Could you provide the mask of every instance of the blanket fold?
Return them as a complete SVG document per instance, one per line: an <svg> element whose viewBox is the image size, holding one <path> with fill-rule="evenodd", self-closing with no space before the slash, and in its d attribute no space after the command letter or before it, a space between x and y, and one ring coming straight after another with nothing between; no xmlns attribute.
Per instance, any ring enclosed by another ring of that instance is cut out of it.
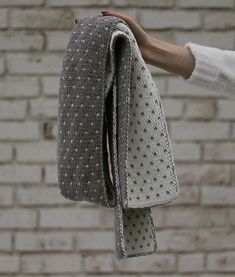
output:
<svg viewBox="0 0 235 277"><path fill-rule="evenodd" d="M113 207L115 211L114 220L116 254L119 259L155 253L157 249L157 243L154 224L151 214L151 207L168 203L176 199L179 194L179 189L168 130L158 89L143 59L136 40L127 23L117 17L97 15L92 17L83 17L74 27L65 53L61 72L58 105L57 169L60 190L62 195L68 199L78 201L87 201L105 207Z"/></svg>

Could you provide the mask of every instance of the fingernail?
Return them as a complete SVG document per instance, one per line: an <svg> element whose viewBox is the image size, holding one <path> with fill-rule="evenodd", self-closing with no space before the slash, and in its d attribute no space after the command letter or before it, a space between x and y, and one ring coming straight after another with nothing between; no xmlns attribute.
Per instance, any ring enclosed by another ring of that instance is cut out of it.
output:
<svg viewBox="0 0 235 277"><path fill-rule="evenodd" d="M100 12L103 14L106 14L110 12L107 11L105 10Z"/></svg>

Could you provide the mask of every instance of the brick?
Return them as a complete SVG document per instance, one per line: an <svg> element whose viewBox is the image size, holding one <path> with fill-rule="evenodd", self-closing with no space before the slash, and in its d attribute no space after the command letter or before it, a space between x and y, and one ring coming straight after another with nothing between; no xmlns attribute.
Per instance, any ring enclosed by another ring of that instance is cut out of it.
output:
<svg viewBox="0 0 235 277"><path fill-rule="evenodd" d="M58 131L58 122L57 122L53 125L52 134L53 138L57 139Z"/></svg>
<svg viewBox="0 0 235 277"><path fill-rule="evenodd" d="M7 27L8 26L7 11L6 9L1 9L0 12L0 29L3 29Z"/></svg>
<svg viewBox="0 0 235 277"><path fill-rule="evenodd" d="M49 76L47 77L43 77L42 80L42 90L44 95L49 96L56 96L57 98L59 91L59 84L60 80L59 77Z"/></svg>
<svg viewBox="0 0 235 277"><path fill-rule="evenodd" d="M217 103L218 115L217 115L219 119L226 119L226 120L230 119L234 120L235 118L235 111L234 107L235 103L233 100L218 100Z"/></svg>
<svg viewBox="0 0 235 277"><path fill-rule="evenodd" d="M186 273L179 274L181 273L177 273L175 276L175 274L171 276L178 277L206 277L204 276L205 275L201 276L196 273L184 274ZM147 274L143 274L145 275L141 275L141 277L151 277L151 275ZM163 276L165 275L160 275ZM214 275L213 277L215 277ZM217 277L219 277L218 275Z"/></svg>
<svg viewBox="0 0 235 277"><path fill-rule="evenodd" d="M47 140L55 139L57 137L54 134L54 130L55 126L54 122L46 121L48 122L44 122L43 127L43 131L44 139Z"/></svg>
<svg viewBox="0 0 235 277"><path fill-rule="evenodd" d="M45 122L44 123L43 127L43 131L44 139L46 140L57 139L58 131L58 122L47 121Z"/></svg>
<svg viewBox="0 0 235 277"><path fill-rule="evenodd" d="M29 54L9 54L7 58L7 62L9 71L11 73L15 73L30 74L28 75L35 74L56 74L60 73L62 66L62 56L58 54L44 54L33 53Z"/></svg>
<svg viewBox="0 0 235 277"><path fill-rule="evenodd" d="M38 122L35 122L30 121L26 122L1 122L0 125L0 140L35 140L39 139L40 133L39 126Z"/></svg>
<svg viewBox="0 0 235 277"><path fill-rule="evenodd" d="M81 258L79 254L49 254L39 255L40 254L31 255L33 254L27 255L26 254L21 257L21 264L22 272L25 273L77 273L81 271Z"/></svg>
<svg viewBox="0 0 235 277"><path fill-rule="evenodd" d="M207 261L207 270L209 271L216 272L214 271L225 272L234 272L235 270L235 252L231 251L227 251L225 252L208 254Z"/></svg>
<svg viewBox="0 0 235 277"><path fill-rule="evenodd" d="M143 2L136 0L114 0L113 3L116 6L122 7L123 6L143 7L172 7L174 2L172 1L174 0L157 0L159 1L152 0L148 0L144 2Z"/></svg>
<svg viewBox="0 0 235 277"><path fill-rule="evenodd" d="M211 273L212 274L207 273L209 274L205 274L201 275L204 277L221 277L221 274ZM227 274L226 272L226 275L222 275L222 276L227 277L232 277L235 275L231 274Z"/></svg>
<svg viewBox="0 0 235 277"><path fill-rule="evenodd" d="M229 218L232 225L235 225L235 210L232 210L231 208Z"/></svg>
<svg viewBox="0 0 235 277"><path fill-rule="evenodd" d="M0 56L0 75L4 74L5 72L5 60L3 56ZM0 93L0 98L1 96L1 91Z"/></svg>
<svg viewBox="0 0 235 277"><path fill-rule="evenodd" d="M19 76L21 77L15 76L6 76L8 77L0 78L0 98L12 98L16 99L21 98L35 97L39 95L39 84L37 78L33 77L25 77Z"/></svg>
<svg viewBox="0 0 235 277"><path fill-rule="evenodd" d="M203 205L214 205L223 206L234 205L235 193L235 187L231 187L223 186L224 187L218 186L202 186L201 191L201 201Z"/></svg>
<svg viewBox="0 0 235 277"><path fill-rule="evenodd" d="M166 95L166 82L167 84L166 78L162 78L159 76L155 77L153 74L153 81L154 81L156 86L157 86L158 93L159 93L161 97ZM152 70L151 68L153 68L155 67L151 66L153 67L150 68L150 65L148 65L148 69L149 68Z"/></svg>
<svg viewBox="0 0 235 277"><path fill-rule="evenodd" d="M192 208L185 210L187 209L179 207L175 207L173 208L166 209L165 214L165 226L170 227L185 227L190 228L199 227L205 227L224 226L227 222L227 210L220 209L216 210L215 214L215 209L203 208Z"/></svg>
<svg viewBox="0 0 235 277"><path fill-rule="evenodd" d="M71 33L72 32L58 31L48 31L47 33L46 31L47 48L48 50L53 51L61 51L66 49Z"/></svg>
<svg viewBox="0 0 235 277"><path fill-rule="evenodd" d="M0 183L39 183L41 180L41 169L39 166L35 165L1 165L0 168Z"/></svg>
<svg viewBox="0 0 235 277"><path fill-rule="evenodd" d="M22 100L18 101L1 100L0 103L0 119L21 119L25 118L27 110L26 102Z"/></svg>
<svg viewBox="0 0 235 277"><path fill-rule="evenodd" d="M180 205L191 204L192 205L199 202L199 187L196 185L182 185L181 183L180 188L180 193L178 199L174 202L172 204L176 205Z"/></svg>
<svg viewBox="0 0 235 277"><path fill-rule="evenodd" d="M159 230L157 234L159 243L159 251L167 251L165 252L174 251L187 251L185 252L191 251L195 251L198 249L199 235L199 231L194 229L187 229L189 230L183 229L169 229L167 230Z"/></svg>
<svg viewBox="0 0 235 277"><path fill-rule="evenodd" d="M77 249L80 250L113 250L115 246L114 245L114 233L111 231L100 231L102 232L94 231L87 231L83 232L79 232L76 236L76 241Z"/></svg>
<svg viewBox="0 0 235 277"><path fill-rule="evenodd" d="M197 121L191 122L176 121L170 123L170 128L173 139L178 140L184 141L197 140L218 140L225 139L229 137L229 125L228 123L216 122L195 122Z"/></svg>
<svg viewBox="0 0 235 277"><path fill-rule="evenodd" d="M11 145L7 143L0 143L0 161L2 162L6 162L11 160L12 158L13 153L13 149Z"/></svg>
<svg viewBox="0 0 235 277"><path fill-rule="evenodd" d="M54 187L32 187L18 188L16 196L17 200L20 205L29 206L35 206L39 205L50 206L62 204L69 204L67 199L62 196L59 190L58 186Z"/></svg>
<svg viewBox="0 0 235 277"><path fill-rule="evenodd" d="M4 273L6 274L13 273L17 273L19 270L20 263L19 256L14 255L10 255L4 254L6 255L0 255L0 273Z"/></svg>
<svg viewBox="0 0 235 277"><path fill-rule="evenodd" d="M204 160L211 161L235 161L235 154L234 156L235 150L235 143L226 142L222 142L220 143L206 143L204 146Z"/></svg>
<svg viewBox="0 0 235 277"><path fill-rule="evenodd" d="M130 277L130 275L128 274L121 274L121 275L117 273L116 275L115 273L111 275L113 276L111 277ZM101 275L95 275L92 273L88 274L90 275L86 275L82 277L94 277L94 276L98 277ZM131 277L136 277L136 275L132 275ZM141 277L144 277L142 274ZM109 275L105 276L107 277ZM151 276L146 276L149 277Z"/></svg>
<svg viewBox="0 0 235 277"><path fill-rule="evenodd" d="M42 275L40 275L36 274L36 276L33 272L33 274L27 274L27 277L42 277ZM58 275L60 276L61 277L74 277L74 275L72 274L65 274L67 275L63 274ZM59 276L54 274L51 274L48 276L53 277L57 277ZM16 277L24 277L26 276L22 274L21 276L21 274ZM79 277L84 277L84 275L79 275ZM87 277L86 275L85 277Z"/></svg>
<svg viewBox="0 0 235 277"><path fill-rule="evenodd" d="M43 141L45 142L25 143L16 144L16 159L21 162L55 162L56 160L56 143L54 142L47 142Z"/></svg>
<svg viewBox="0 0 235 277"><path fill-rule="evenodd" d="M49 166L45 166L45 182L49 184L58 184L57 170L57 166L51 165L47 165Z"/></svg>
<svg viewBox="0 0 235 277"><path fill-rule="evenodd" d="M0 216L1 220L0 223L0 227L1 229L10 228L31 229L35 227L36 225L36 213L27 209L15 208L11 209L2 209L0 212Z"/></svg>
<svg viewBox="0 0 235 277"><path fill-rule="evenodd" d="M11 1L7 0L1 0L0 5L1 6L35 6L42 5L44 0L9 0Z"/></svg>
<svg viewBox="0 0 235 277"><path fill-rule="evenodd" d="M219 93L213 90L211 90L207 88L195 85L188 83L180 78L180 77L176 78L169 78L168 81L168 89L167 94L170 96L182 97L190 96L188 97L205 98L210 97L217 98L222 96L221 93Z"/></svg>
<svg viewBox="0 0 235 277"><path fill-rule="evenodd" d="M140 14L141 18L140 23L143 27L143 28L150 29L166 29L170 28L177 29L177 28L182 29L192 29L200 27L201 23L200 21L200 17L199 13L195 12L170 11L158 11L146 10Z"/></svg>
<svg viewBox="0 0 235 277"><path fill-rule="evenodd" d="M232 137L235 138L235 124L232 124Z"/></svg>
<svg viewBox="0 0 235 277"><path fill-rule="evenodd" d="M11 234L8 233L10 232L6 233L1 232L0 248L0 251L10 251L12 247L11 245L12 243L11 244L12 237L11 239Z"/></svg>
<svg viewBox="0 0 235 277"><path fill-rule="evenodd" d="M200 159L201 153L200 145L195 143L172 143L172 147L175 160L178 161L197 161Z"/></svg>
<svg viewBox="0 0 235 277"><path fill-rule="evenodd" d="M199 231L199 235L200 239L199 240L198 245L200 249L205 251L230 250L234 249L235 239L235 235L234 231L231 227L229 228L223 228L219 228L203 229Z"/></svg>
<svg viewBox="0 0 235 277"><path fill-rule="evenodd" d="M98 12L97 8L89 8L89 9L85 7L82 7L78 8L74 8L74 14L79 18L83 17L84 16L96 16ZM121 9L123 8L118 9L118 12L123 13L124 13L137 20L137 10L133 8L129 7L131 8L126 9L126 8Z"/></svg>
<svg viewBox="0 0 235 277"><path fill-rule="evenodd" d="M59 9L55 10L51 9L30 9L20 10L14 9L16 10L11 10L10 15L10 26L14 29L34 29L38 30L42 29L71 29L74 23L73 18L73 13L71 10L63 9L59 10Z"/></svg>
<svg viewBox="0 0 235 277"><path fill-rule="evenodd" d="M164 227L164 223L165 219L164 218L164 214L162 210L157 209L153 208L151 211L152 216L153 220L153 222L155 222L158 227Z"/></svg>
<svg viewBox="0 0 235 277"><path fill-rule="evenodd" d="M106 273L107 272L113 272L114 268L113 267L112 256L109 254L98 254L100 255L92 256L86 256L84 259L84 266L86 271L89 272L97 273L102 272Z"/></svg>
<svg viewBox="0 0 235 277"><path fill-rule="evenodd" d="M58 99L52 99L42 98L40 99L35 99L30 101L30 113L33 118L57 118L58 114Z"/></svg>
<svg viewBox="0 0 235 277"><path fill-rule="evenodd" d="M94 0L60 0L47 0L49 6L55 7L59 7L78 6L83 6L87 7L92 6L100 6L107 5L109 4L109 0L102 0L98 1Z"/></svg>
<svg viewBox="0 0 235 277"><path fill-rule="evenodd" d="M235 184L235 166L233 163L231 166L231 184Z"/></svg>
<svg viewBox="0 0 235 277"><path fill-rule="evenodd" d="M169 118L178 118L182 116L183 112L183 102L181 100L169 99L163 99L162 103L163 105L163 109L166 117Z"/></svg>
<svg viewBox="0 0 235 277"><path fill-rule="evenodd" d="M101 213L100 215L100 210L95 209L69 208L64 209L60 208L55 209L51 209L41 210L40 213L40 226L42 227L53 228L59 228L57 227L66 228L94 228L100 226L101 226L100 221Z"/></svg>
<svg viewBox="0 0 235 277"><path fill-rule="evenodd" d="M190 41L195 43L210 47L214 47L224 49L230 49L232 50L234 46L234 35L232 31L220 32L201 31L185 32L179 32L179 31L175 33L175 42L178 44L184 45L186 43ZM201 88L199 88L200 90L201 92ZM195 88L196 90L196 85Z"/></svg>
<svg viewBox="0 0 235 277"><path fill-rule="evenodd" d="M225 227L221 227L205 228L200 228L184 229L173 229L159 230L157 233L159 243L159 247L158 249L160 253L166 252L169 253L169 251L174 252L187 252L187 256L189 253L196 253L199 251L208 251L227 250L234 249L235 234L232 228Z"/></svg>
<svg viewBox="0 0 235 277"><path fill-rule="evenodd" d="M1 187L0 192L0 206L9 206L13 205L13 189L12 187L4 186L6 187Z"/></svg>
<svg viewBox="0 0 235 277"><path fill-rule="evenodd" d="M179 261L178 268L179 272L203 272L204 268L204 264L203 260L204 256L202 253L189 253L185 254L180 254L179 257Z"/></svg>
<svg viewBox="0 0 235 277"><path fill-rule="evenodd" d="M186 101L185 117L189 119L212 119L215 115L215 104L213 101L209 100L204 100L206 99L200 100L202 99L198 100L194 99L195 100L190 100Z"/></svg>
<svg viewBox="0 0 235 277"><path fill-rule="evenodd" d="M100 219L101 221L100 226L101 226L105 229L112 229L113 231L113 222L114 214L112 209L107 209L106 207L102 207L98 210L100 210L101 217Z"/></svg>
<svg viewBox="0 0 235 277"><path fill-rule="evenodd" d="M135 271L142 272L155 272L153 273L161 272L165 272L165 273L169 272L174 272L175 268L175 256L171 254L160 254L160 253L157 255L150 255L147 260L145 256L141 256L138 258L138 262L137 263L135 259L129 259L119 262L117 262L117 268L122 272L137 272Z"/></svg>
<svg viewBox="0 0 235 277"><path fill-rule="evenodd" d="M70 233L61 232L45 233L20 232L15 233L15 247L14 245L15 250L22 252L28 252L33 251L31 252L53 251L69 251L73 249L72 236Z"/></svg>
<svg viewBox="0 0 235 277"><path fill-rule="evenodd" d="M210 185L219 185L228 184L230 181L230 168L228 165L216 164L178 164L177 167L177 174L179 181L180 184L186 184L201 185L205 184Z"/></svg>
<svg viewBox="0 0 235 277"><path fill-rule="evenodd" d="M11 31L7 31L9 32L0 32L0 38L1 42L0 46L0 50L7 51L13 51L17 50L26 51L38 50L42 50L44 42L43 36L37 33L27 32L23 32L19 31L17 32Z"/></svg>
<svg viewBox="0 0 235 277"><path fill-rule="evenodd" d="M208 14L204 16L204 25L206 29L227 29L235 27L235 16L234 12L216 12L214 13Z"/></svg>
<svg viewBox="0 0 235 277"><path fill-rule="evenodd" d="M27 274L27 277L42 277L42 275L34 274ZM74 276L73 274L69 274L63 275L65 274L60 274L59 277L74 277ZM53 277L58 277L58 275L51 274L48 276ZM22 274L22 275L20 274L16 277L24 277L26 276ZM86 277L88 276L80 275L78 276L81 277Z"/></svg>
<svg viewBox="0 0 235 277"><path fill-rule="evenodd" d="M223 1L217 0L196 0L198 1L192 0L178 0L178 6L182 7L183 8L232 8L234 5L233 0L227 0Z"/></svg>

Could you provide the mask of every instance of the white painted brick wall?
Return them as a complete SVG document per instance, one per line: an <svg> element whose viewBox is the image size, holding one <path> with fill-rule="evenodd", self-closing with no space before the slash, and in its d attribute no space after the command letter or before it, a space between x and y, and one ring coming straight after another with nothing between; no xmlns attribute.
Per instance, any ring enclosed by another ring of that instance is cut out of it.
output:
<svg viewBox="0 0 235 277"><path fill-rule="evenodd" d="M18 51L16 50L23 51L38 50L42 50L44 42L44 39L42 35L35 32L36 33L32 33L21 31L15 31L3 32L4 31L0 32L0 38L1 42L0 49L1 51L5 50L6 51Z"/></svg>
<svg viewBox="0 0 235 277"><path fill-rule="evenodd" d="M36 74L34 75L41 74L58 74L62 65L62 55L54 54L33 54L29 53L31 54L9 54L7 57L7 65L10 73L15 74L30 74L28 75Z"/></svg>
<svg viewBox="0 0 235 277"><path fill-rule="evenodd" d="M101 0L0 0L0 275L16 277L95 277L99 276L120 277L140 277L161 276L184 277L234 277L235 271L235 132L235 103L224 94L186 83L181 79L161 69L148 65L161 95L170 133L180 187L179 199L168 205L154 208L152 213L156 228L158 244L158 253L152 256L135 258L122 262L116 260L114 251L113 210L96 206L87 202L69 201L61 195L58 185L56 161L57 105L60 73L64 51L67 44L74 21L74 17L97 15L101 10L114 9L132 16L150 33L156 37L182 45L189 41L223 49L235 50L235 4L234 0Z"/></svg>
<svg viewBox="0 0 235 277"><path fill-rule="evenodd" d="M172 122L170 126L173 138L176 140L183 140L181 141L188 140L218 140L225 139L229 138L229 124L227 123L218 122L212 121L212 122L186 121L174 121L176 122Z"/></svg>
<svg viewBox="0 0 235 277"><path fill-rule="evenodd" d="M7 76L5 77L0 79L0 98L12 98L16 99L23 98L31 98L35 97L39 95L39 84L38 80L36 76L34 77L11 76Z"/></svg>
<svg viewBox="0 0 235 277"><path fill-rule="evenodd" d="M158 11L150 10L141 13L141 18L140 22L144 28L149 29L165 29L169 28L190 29L194 29L200 27L200 14L196 12L171 11Z"/></svg>
<svg viewBox="0 0 235 277"><path fill-rule="evenodd" d="M22 256L21 261L22 272L25 274L32 273L43 273L47 274L54 273L60 274L58 273L76 273L81 271L81 259L80 255L76 254L60 254L32 255L26 254Z"/></svg>
<svg viewBox="0 0 235 277"><path fill-rule="evenodd" d="M193 253L191 254L180 254L179 257L179 265L178 265L180 273L181 272L203 272L204 268L204 254L202 253Z"/></svg>
<svg viewBox="0 0 235 277"><path fill-rule="evenodd" d="M53 232L43 233L23 232L17 232L15 236L14 248L16 251L23 252L37 252L52 251L67 252L73 250L73 243L72 239L73 237L71 233L65 232Z"/></svg>
<svg viewBox="0 0 235 277"><path fill-rule="evenodd" d="M1 9L0 12L0 29L4 29L8 26L7 17L7 10L5 9Z"/></svg>

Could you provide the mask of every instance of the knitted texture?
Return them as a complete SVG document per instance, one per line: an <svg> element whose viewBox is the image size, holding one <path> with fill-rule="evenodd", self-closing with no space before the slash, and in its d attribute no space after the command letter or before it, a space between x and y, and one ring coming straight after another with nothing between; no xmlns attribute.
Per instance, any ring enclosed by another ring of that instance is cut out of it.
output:
<svg viewBox="0 0 235 277"><path fill-rule="evenodd" d="M157 249L157 242L150 208L159 205L169 203L178 197L179 191L174 162L167 126L158 90L156 85L142 57L135 38L127 24L119 18L110 16L106 17L99 15L92 17L83 17L74 27L64 57L60 81L59 100L59 108L57 160L58 177L60 189L63 196L70 200L91 202L102 206L115 208L115 219L114 223L115 235L116 255L120 259L154 253Z"/></svg>

